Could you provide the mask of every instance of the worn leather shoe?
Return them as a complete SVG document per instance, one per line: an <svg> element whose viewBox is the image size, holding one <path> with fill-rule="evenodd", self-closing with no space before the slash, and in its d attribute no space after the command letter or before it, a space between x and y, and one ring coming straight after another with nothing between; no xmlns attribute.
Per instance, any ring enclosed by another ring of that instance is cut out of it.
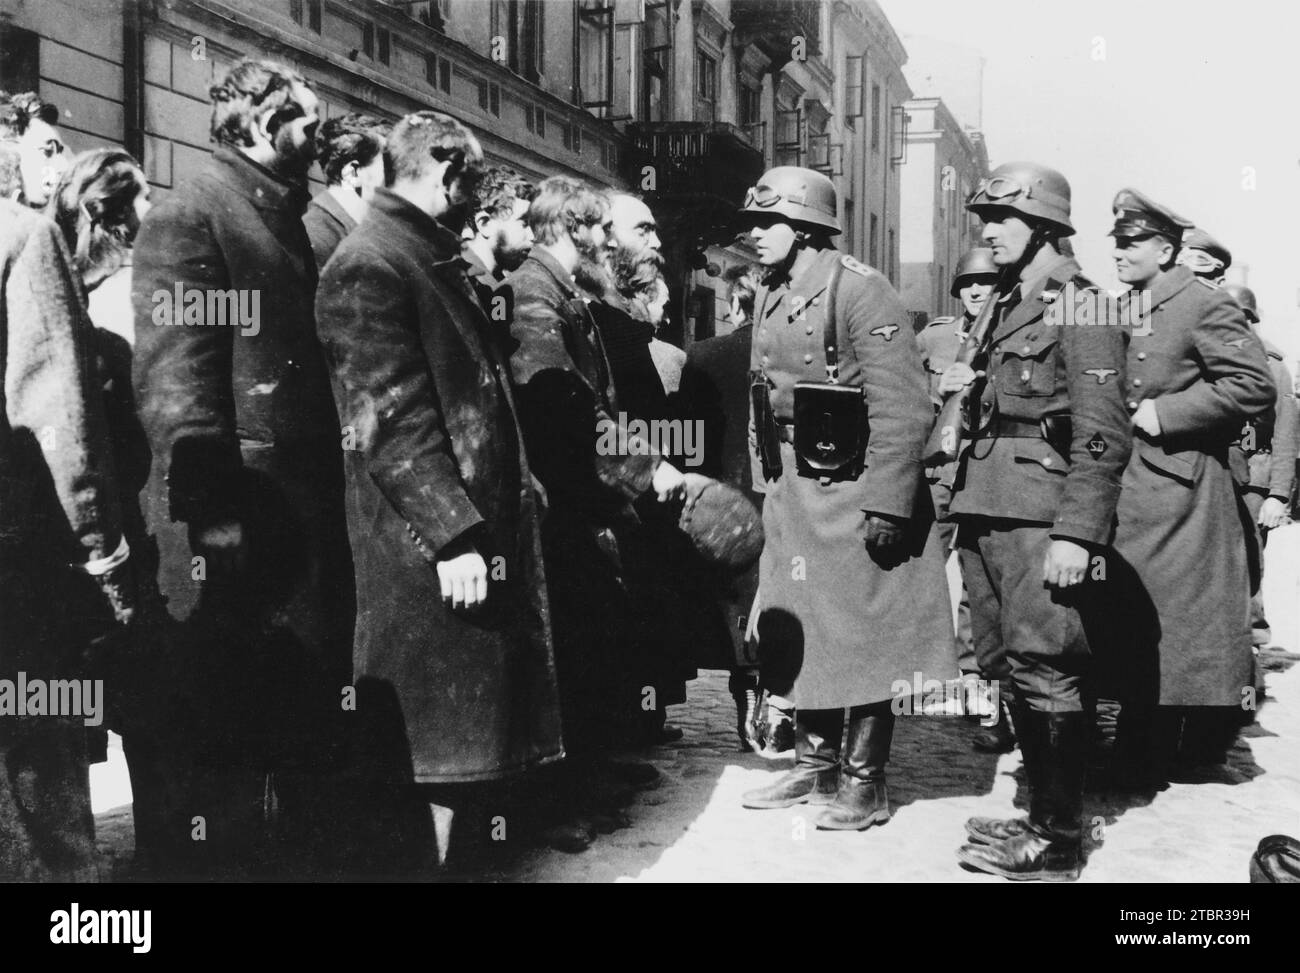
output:
<svg viewBox="0 0 1300 973"><path fill-rule="evenodd" d="M800 804L828 804L836 798L839 772L835 766L822 770L815 770L797 765L771 785L749 791L742 795L742 806L751 809L773 809L784 808Z"/></svg>
<svg viewBox="0 0 1300 973"><path fill-rule="evenodd" d="M967 867L1016 881L1072 882L1078 879L1081 868L1081 850L1078 844L1052 840L1029 830L1022 834L991 844L966 844L959 849L958 858Z"/></svg>
<svg viewBox="0 0 1300 973"><path fill-rule="evenodd" d="M833 802L816 819L815 824L818 830L864 830L873 825L886 823L892 815L889 807L887 786L883 776L874 780L862 780L845 776Z"/></svg>
<svg viewBox="0 0 1300 973"><path fill-rule="evenodd" d="M1024 834L1028 829L1028 817L1003 819L984 817L974 817L967 820L965 827L971 842L977 844L990 844Z"/></svg>

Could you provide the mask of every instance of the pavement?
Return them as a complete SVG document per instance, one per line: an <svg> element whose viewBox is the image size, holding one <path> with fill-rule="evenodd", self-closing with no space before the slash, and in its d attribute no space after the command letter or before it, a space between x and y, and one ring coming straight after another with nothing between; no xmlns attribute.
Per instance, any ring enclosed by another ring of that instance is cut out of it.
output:
<svg viewBox="0 0 1300 973"><path fill-rule="evenodd" d="M958 717L916 715L898 719L889 775L893 820L864 832L817 832L812 823L819 808L755 811L740 807L741 792L774 780L789 764L738 751L726 673L704 672L688 687L689 702L670 709L669 721L685 730L682 740L638 754L661 771L659 786L640 792L626 811L632 826L599 837L587 851L571 854L535 846L515 847L476 877L493 881L554 882L869 881L1001 883L1003 879L962 870L954 856L964 837L964 820L973 815L1010 816L1023 813L1024 787L1019 752L1000 756L975 753L969 743L979 725ZM1249 858L1261 838L1274 833L1300 834L1300 665L1266 675L1267 692L1253 725L1242 731L1223 770L1203 783L1171 783L1152 796L1138 798L1091 790L1084 803L1089 852L1081 882L1245 882ZM1300 527L1299 523L1275 531L1268 546L1264 596L1276 646L1300 652ZM131 855L129 786L118 740L113 739L109 762L92 768L92 796L107 878ZM520 833L505 821L505 841Z"/></svg>

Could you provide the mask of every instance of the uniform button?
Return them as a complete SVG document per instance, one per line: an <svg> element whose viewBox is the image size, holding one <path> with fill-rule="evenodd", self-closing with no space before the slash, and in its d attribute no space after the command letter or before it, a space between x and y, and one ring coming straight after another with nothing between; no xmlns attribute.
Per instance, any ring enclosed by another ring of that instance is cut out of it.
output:
<svg viewBox="0 0 1300 973"><path fill-rule="evenodd" d="M1023 370L1020 377L1022 382L1027 382L1030 380L1031 374L1029 370Z"/></svg>
<svg viewBox="0 0 1300 973"><path fill-rule="evenodd" d="M1147 358L1147 352L1139 352L1137 355L1137 360L1142 361Z"/></svg>
<svg viewBox="0 0 1300 973"><path fill-rule="evenodd" d="M1127 405L1130 410L1134 412L1137 408L1137 401L1129 401Z"/></svg>
<svg viewBox="0 0 1300 973"><path fill-rule="evenodd" d="M770 365L770 356L764 355L761 360L761 363L765 366Z"/></svg>
<svg viewBox="0 0 1300 973"><path fill-rule="evenodd" d="M814 331L813 326L807 326L804 332L808 335L812 335Z"/></svg>
<svg viewBox="0 0 1300 973"><path fill-rule="evenodd" d="M809 353L810 354L805 354L804 359L805 364L810 364L813 360L813 356Z"/></svg>
<svg viewBox="0 0 1300 973"><path fill-rule="evenodd" d="M1022 354L1029 354L1032 348L1028 345L1025 345L1022 349Z"/></svg>
<svg viewBox="0 0 1300 973"><path fill-rule="evenodd" d="M815 297L811 300L811 304L815 306L820 303L820 297Z"/></svg>
<svg viewBox="0 0 1300 973"><path fill-rule="evenodd" d="M1050 467L1053 463L1053 459L1049 456L1044 458L1042 462L1045 467Z"/></svg>
<svg viewBox="0 0 1300 973"><path fill-rule="evenodd" d="M1133 379L1131 384L1135 387L1141 387L1143 383L1140 379Z"/></svg>
<svg viewBox="0 0 1300 973"><path fill-rule="evenodd" d="M982 403L982 407L985 412L990 411L993 403L985 399Z"/></svg>

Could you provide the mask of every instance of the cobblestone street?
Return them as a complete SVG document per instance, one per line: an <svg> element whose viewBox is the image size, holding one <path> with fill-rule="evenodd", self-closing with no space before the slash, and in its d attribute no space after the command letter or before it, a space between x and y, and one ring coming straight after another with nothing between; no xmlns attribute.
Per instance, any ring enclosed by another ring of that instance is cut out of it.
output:
<svg viewBox="0 0 1300 973"><path fill-rule="evenodd" d="M967 872L957 865L954 853L964 837L963 822L971 815L1011 816L1021 787L1019 752L999 757L974 753L969 742L978 725L956 717L900 718L889 773L894 820L864 833L818 832L812 823L818 809L751 811L740 808L740 793L771 780L788 765L737 751L726 673L707 672L689 686L690 703L670 710L670 720L685 730L684 739L644 754L662 773L662 783L641 793L627 811L633 826L599 838L580 855L540 849L524 853L491 877L513 881L609 882L614 881L927 881L1002 882L998 878ZM1300 665L1267 675L1267 694L1256 723L1241 734L1222 779L1207 783L1169 785L1148 802L1090 790L1084 817L1093 838L1083 882L1244 882L1249 858L1262 836L1300 832ZM1265 595L1276 644L1295 652L1300 643L1300 525L1279 530L1269 545ZM101 846L118 860L130 854L129 788L119 748L114 748L109 764L93 768L92 780Z"/></svg>

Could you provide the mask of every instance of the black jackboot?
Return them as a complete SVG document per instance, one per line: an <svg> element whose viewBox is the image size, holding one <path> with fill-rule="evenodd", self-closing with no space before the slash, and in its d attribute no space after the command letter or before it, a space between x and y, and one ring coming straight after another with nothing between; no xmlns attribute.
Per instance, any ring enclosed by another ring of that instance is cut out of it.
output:
<svg viewBox="0 0 1300 973"><path fill-rule="evenodd" d="M1025 833L1028 829L1028 816L1006 819L984 817L975 817L968 819L965 825L970 841L977 844L989 844ZM1014 689L1014 683L1008 679L1000 681L1001 723L1013 720L1017 729L1028 720L1027 708ZM1034 746L1040 742L1028 734L1021 733L1018 739L1013 738L1012 747L1018 742L1022 753L1025 780L1032 794L1034 783L1029 774L1029 767Z"/></svg>
<svg viewBox="0 0 1300 973"><path fill-rule="evenodd" d="M834 800L839 771L840 750L844 719L843 710L806 710L798 709L795 718L795 746L796 760L793 768L771 785L746 792L742 797L743 807L754 809L784 808L803 803L824 804Z"/></svg>
<svg viewBox="0 0 1300 973"><path fill-rule="evenodd" d="M823 830L864 830L872 825L885 823L891 817L884 769L889 757L895 718L888 701L851 708L847 745L845 749L839 789L832 803L817 817L816 828Z"/></svg>
<svg viewBox="0 0 1300 973"><path fill-rule="evenodd" d="M1030 817L1026 832L989 845L967 844L958 851L959 860L970 867L1017 881L1073 881L1079 877L1082 851L1082 807L1087 725L1087 715L1081 712L1058 713L1026 712L1020 726L1021 741L1033 740L1024 750L1026 771L1030 784Z"/></svg>

